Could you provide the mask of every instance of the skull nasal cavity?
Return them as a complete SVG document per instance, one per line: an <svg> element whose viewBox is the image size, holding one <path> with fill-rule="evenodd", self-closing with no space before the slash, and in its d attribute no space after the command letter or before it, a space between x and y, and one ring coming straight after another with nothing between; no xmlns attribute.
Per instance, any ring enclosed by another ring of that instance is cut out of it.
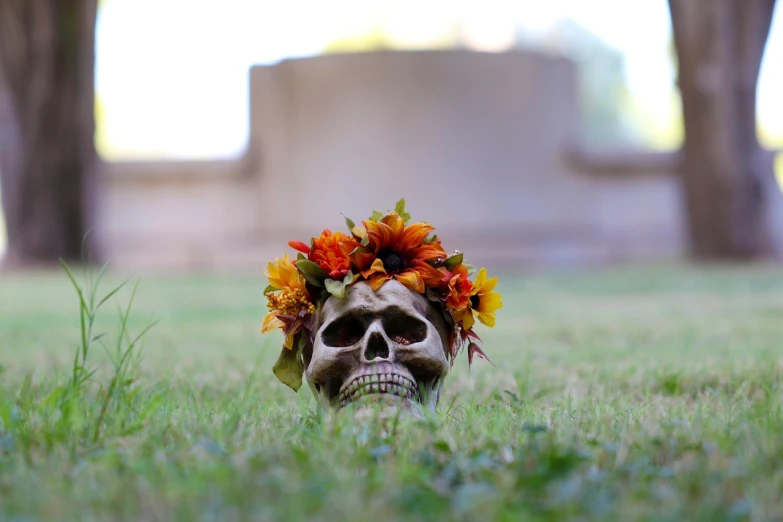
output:
<svg viewBox="0 0 783 522"><path fill-rule="evenodd" d="M364 356L368 361L372 361L377 358L385 359L389 359L389 349L385 340L381 334L376 332L376 333L371 334L366 347Z"/></svg>

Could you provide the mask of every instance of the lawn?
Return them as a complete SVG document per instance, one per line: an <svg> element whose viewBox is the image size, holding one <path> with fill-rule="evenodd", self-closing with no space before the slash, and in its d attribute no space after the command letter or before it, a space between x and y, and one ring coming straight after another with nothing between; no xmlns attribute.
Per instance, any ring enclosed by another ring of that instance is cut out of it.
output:
<svg viewBox="0 0 783 522"><path fill-rule="evenodd" d="M63 272L0 276L0 520L134 520L242 521L247 520L782 520L783 512L783 402L780 373L783 350L783 268L669 267L627 268L579 273L503 275L499 288L505 300L495 329L482 328L486 351L496 366L478 360L469 373L465 354L460 356L447 380L438 413L430 418L387 424L321 415L306 387L296 394L275 380L270 369L280 349L280 336L261 337L258 326L265 311L262 277L142 277L127 321L121 320L116 307L128 304L133 286L127 286L103 305L93 333L108 333L90 348L83 371L73 365L81 338L77 296ZM140 341L141 357L113 369L118 328L126 324L125 345L153 321L159 321ZM122 279L113 273L101 282L101 294L110 291Z"/></svg>

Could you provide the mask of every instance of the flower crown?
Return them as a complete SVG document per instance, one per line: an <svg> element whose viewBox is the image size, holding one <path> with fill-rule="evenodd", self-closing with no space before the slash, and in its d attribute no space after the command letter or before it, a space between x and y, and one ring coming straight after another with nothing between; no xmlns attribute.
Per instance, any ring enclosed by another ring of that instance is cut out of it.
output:
<svg viewBox="0 0 783 522"><path fill-rule="evenodd" d="M441 305L444 314L452 320L453 328L448 356L451 364L466 344L470 366L474 356L489 360L477 343L480 339L473 330L476 319L488 327L495 326L495 311L502 307L501 295L494 291L498 278L488 278L485 267L479 270L474 281L470 279L475 268L463 262L463 253L457 252L447 255L432 225L425 223L409 224L410 216L405 209L405 200L400 200L393 211L383 214L377 211L359 226L346 217L349 234L325 230L308 245L299 241L289 241L289 246L298 252L296 259L291 260L287 254L269 263L264 273L270 282L264 292L269 310L262 323L262 334L280 328L284 336L284 346L273 371L278 378L296 391L301 385L304 368L301 358L301 351L307 342L313 342L312 316L328 297L344 298L346 287L364 279L375 291L392 278L410 289Z"/></svg>

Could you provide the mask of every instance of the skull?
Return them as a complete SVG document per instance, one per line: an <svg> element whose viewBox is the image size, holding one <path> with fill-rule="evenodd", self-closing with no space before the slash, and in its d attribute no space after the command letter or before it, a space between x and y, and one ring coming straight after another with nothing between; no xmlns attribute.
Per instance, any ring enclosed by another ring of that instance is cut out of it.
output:
<svg viewBox="0 0 783 522"><path fill-rule="evenodd" d="M365 280L347 288L344 298L329 297L314 318L314 340L311 352L304 351L305 376L312 391L323 405L335 409L340 409L351 403L365 404L378 402L416 412L424 408L433 412L437 405L443 380L450 367L447 357L449 337L447 322L438 305L395 280L388 280L375 292Z"/></svg>

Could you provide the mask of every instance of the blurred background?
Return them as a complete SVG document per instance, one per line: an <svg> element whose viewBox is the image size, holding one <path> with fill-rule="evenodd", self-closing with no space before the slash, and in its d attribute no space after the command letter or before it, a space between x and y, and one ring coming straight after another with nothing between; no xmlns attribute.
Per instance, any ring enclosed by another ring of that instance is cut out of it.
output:
<svg viewBox="0 0 783 522"><path fill-rule="evenodd" d="M567 267L680 259L731 261L778 259L783 250L783 154L783 17L773 0L694 0L424 1L110 0L50 1L7 0L0 4L0 166L4 223L0 228L0 246L7 267L24 268L88 255L131 270L260 271L267 261L286 252L288 239L306 240L324 227L343 228L343 214L357 221L406 197L414 219L435 223L447 248L465 251L471 261L499 269L524 266Z"/></svg>

